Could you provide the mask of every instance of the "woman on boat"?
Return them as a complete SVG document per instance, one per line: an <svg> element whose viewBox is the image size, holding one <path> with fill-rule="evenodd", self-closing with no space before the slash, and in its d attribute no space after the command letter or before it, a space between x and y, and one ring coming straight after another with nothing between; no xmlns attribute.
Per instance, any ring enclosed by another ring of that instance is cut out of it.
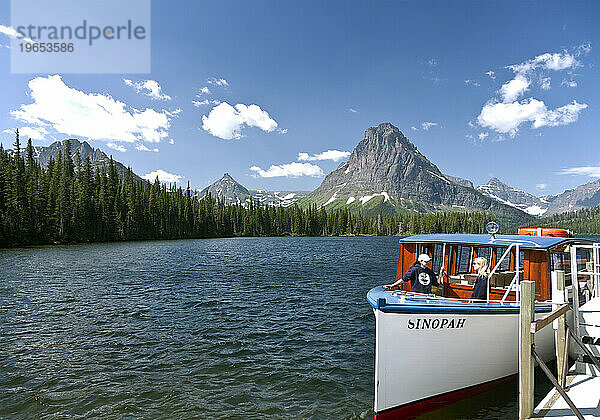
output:
<svg viewBox="0 0 600 420"><path fill-rule="evenodd" d="M405 273L403 277L392 284L383 286L386 289L390 289L402 283L409 281L411 282L411 291L419 293L430 294L432 285L435 286L439 286L439 285L436 275L428 266L431 259L428 254L420 254L416 263Z"/></svg>
<svg viewBox="0 0 600 420"><path fill-rule="evenodd" d="M474 259L473 266L474 269L477 274L477 277L475 281L472 294L470 298L480 300L486 300L487 298L488 283L490 271L488 265L488 260L482 257L478 257Z"/></svg>

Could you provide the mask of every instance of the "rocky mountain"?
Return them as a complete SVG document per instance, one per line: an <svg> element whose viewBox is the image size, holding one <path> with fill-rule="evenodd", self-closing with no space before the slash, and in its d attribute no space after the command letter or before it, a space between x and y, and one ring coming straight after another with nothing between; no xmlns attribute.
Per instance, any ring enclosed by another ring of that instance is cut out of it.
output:
<svg viewBox="0 0 600 420"><path fill-rule="evenodd" d="M262 204L264 204L279 207L288 207L292 205L308 195L311 191L276 191L254 190L249 190L255 202L257 199Z"/></svg>
<svg viewBox="0 0 600 420"><path fill-rule="evenodd" d="M412 210L422 211L455 210L461 209L489 211L499 216L513 221L527 219L528 215L520 210L494 200L465 184L464 180L455 182L441 172L438 167L428 160L403 134L400 130L389 123L384 123L366 130L364 139L359 142L347 161L342 164L325 178L321 185L301 202L304 206L314 203L320 207L324 206L329 209L347 206L352 210L362 209L365 213L381 212L387 214L396 214Z"/></svg>
<svg viewBox="0 0 600 420"><path fill-rule="evenodd" d="M569 190L567 190L559 195L547 198L548 203L548 209L544 216L549 216L561 213L594 207L600 205L600 179L599 179Z"/></svg>
<svg viewBox="0 0 600 420"><path fill-rule="evenodd" d="M202 190L198 194L198 198L202 198L210 193L211 197L220 197L224 199L227 204L243 204L249 202L252 197L248 189L247 189L236 181L227 173L225 173L222 178Z"/></svg>
<svg viewBox="0 0 600 420"><path fill-rule="evenodd" d="M452 176L445 174L444 176L450 181L459 185L470 188L474 188L474 187L473 183L469 180L457 177Z"/></svg>
<svg viewBox="0 0 600 420"><path fill-rule="evenodd" d="M198 193L198 197L201 198L205 196L209 193L214 197L219 197L224 198L225 202L229 204L245 204L249 203L251 199L265 205L288 207L310 193L307 191L278 191L278 192L262 190L249 190L239 183L229 174L225 173L222 178L218 180Z"/></svg>
<svg viewBox="0 0 600 420"><path fill-rule="evenodd" d="M537 216L545 215L550 205L545 199L539 198L529 193L516 189L505 184L496 178L491 178L488 183L477 187L477 190L491 198L508 205L522 210L531 215Z"/></svg>
<svg viewBox="0 0 600 420"><path fill-rule="evenodd" d="M110 158L103 151L98 148L94 148L85 141L82 142L76 139L68 139L71 144L71 157L74 162L78 151L82 162L89 157L91 164L93 170L104 167L108 169ZM47 167L51 157L56 160L60 151L63 155L65 153L67 139L61 141L57 141L48 146L34 146L34 158L40 163L42 167ZM124 177L127 170L126 166L120 162L113 160L115 167L120 178ZM134 181L147 182L134 173L133 175Z"/></svg>

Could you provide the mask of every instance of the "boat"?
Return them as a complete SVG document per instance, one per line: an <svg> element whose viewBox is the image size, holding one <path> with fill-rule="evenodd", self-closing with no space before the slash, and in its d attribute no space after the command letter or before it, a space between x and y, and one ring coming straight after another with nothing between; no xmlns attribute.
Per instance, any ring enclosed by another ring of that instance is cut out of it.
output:
<svg viewBox="0 0 600 420"><path fill-rule="evenodd" d="M386 290L382 285L368 291L367 298L374 312L376 327L375 360L375 388L374 411L376 420L383 420L412 417L469 397L514 377L518 372L519 308L520 280L535 281L535 310L537 319L552 310L551 298L553 271L564 270L567 290L572 289L570 275L572 246L590 244L590 241L551 231L552 236L532 236L530 230L524 235L496 235L497 226L489 228L490 234L427 234L410 236L399 240L400 245L396 280L400 279L422 253L431 257L432 270L439 274L444 267L445 274L440 287L429 295L410 292L410 283L403 283L394 290ZM491 272L486 300L470 300L476 275L473 271L472 264L475 257L485 257L490 263ZM554 358L554 334L550 327L536 334L536 350L545 361ZM576 247L576 267L584 267L591 257L588 251Z"/></svg>

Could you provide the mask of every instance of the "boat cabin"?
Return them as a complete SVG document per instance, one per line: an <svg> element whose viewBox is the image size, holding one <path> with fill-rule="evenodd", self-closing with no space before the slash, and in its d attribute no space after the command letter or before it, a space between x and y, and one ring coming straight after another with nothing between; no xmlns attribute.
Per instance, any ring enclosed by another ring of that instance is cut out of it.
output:
<svg viewBox="0 0 600 420"><path fill-rule="evenodd" d="M579 238L543 236L513 235L451 234L412 235L401 240L396 279L400 279L414 264L419 254L428 254L432 259L430 267L438 275L443 264L447 275L443 279L443 287L433 291L437 295L449 298L469 299L477 275L473 269L473 258L482 257L487 259L492 275L490 279L490 300L500 300L513 301L517 300L516 290L519 281L526 280L535 281L535 299L540 302L551 300L551 270L561 270L565 271L565 282L568 287L571 283L571 258L570 245L588 244L592 242ZM591 261L590 251L583 249L577 249L577 270L586 270L586 263ZM411 283L404 283L398 288L410 292Z"/></svg>

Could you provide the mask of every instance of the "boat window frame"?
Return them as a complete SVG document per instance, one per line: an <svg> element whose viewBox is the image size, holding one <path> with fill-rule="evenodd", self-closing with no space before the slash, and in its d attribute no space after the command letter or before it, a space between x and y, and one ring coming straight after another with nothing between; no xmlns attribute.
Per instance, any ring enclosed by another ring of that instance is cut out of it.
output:
<svg viewBox="0 0 600 420"><path fill-rule="evenodd" d="M486 259L488 263L488 267L492 265L493 251L493 247L491 246L482 246L476 248L477 258L482 257ZM480 250L482 250L483 249L487 249L489 250L489 254L485 256L480 254Z"/></svg>
<svg viewBox="0 0 600 420"><path fill-rule="evenodd" d="M453 266L455 275L466 274L472 274L472 263L474 251L474 247L471 245L464 245L456 244L456 254L455 260ZM467 260L467 266L465 267L460 265L461 261L461 250L467 248L469 253ZM461 268L465 268L467 271L461 271Z"/></svg>
<svg viewBox="0 0 600 420"><path fill-rule="evenodd" d="M501 273L504 272L511 271L511 264L514 259L514 253L511 249L511 251L505 260L502 261L502 265L497 268L499 269L495 272ZM506 246L501 246L497 247L492 247L495 255L494 262L494 266L496 265L508 247Z"/></svg>

